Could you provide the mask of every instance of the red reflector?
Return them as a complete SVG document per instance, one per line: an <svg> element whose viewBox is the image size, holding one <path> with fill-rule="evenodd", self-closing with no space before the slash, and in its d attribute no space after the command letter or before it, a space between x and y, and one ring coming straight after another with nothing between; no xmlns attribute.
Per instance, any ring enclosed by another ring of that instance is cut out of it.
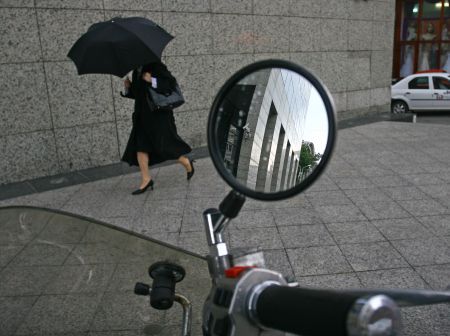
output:
<svg viewBox="0 0 450 336"><path fill-rule="evenodd" d="M255 268L255 266L234 266L236 267L232 267L224 271L227 278L236 278L243 272L248 269Z"/></svg>

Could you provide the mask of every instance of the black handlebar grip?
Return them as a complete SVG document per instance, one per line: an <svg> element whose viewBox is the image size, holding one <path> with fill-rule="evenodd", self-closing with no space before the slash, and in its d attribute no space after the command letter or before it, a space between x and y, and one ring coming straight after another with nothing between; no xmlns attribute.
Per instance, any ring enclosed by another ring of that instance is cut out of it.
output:
<svg viewBox="0 0 450 336"><path fill-rule="evenodd" d="M256 304L256 313L258 321L265 327L291 333L300 334L306 336L321 336L325 335L346 336L347 332L346 322L348 313L354 303L359 297L353 294L339 293L331 291L288 287L274 285L266 288L259 295Z"/></svg>

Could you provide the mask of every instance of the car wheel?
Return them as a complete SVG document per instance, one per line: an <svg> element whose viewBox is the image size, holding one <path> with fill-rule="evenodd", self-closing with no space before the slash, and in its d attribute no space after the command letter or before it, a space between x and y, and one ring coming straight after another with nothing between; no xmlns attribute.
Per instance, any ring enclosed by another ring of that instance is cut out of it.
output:
<svg viewBox="0 0 450 336"><path fill-rule="evenodd" d="M403 113L407 113L408 111L408 107L406 103L402 101L394 101L392 104L391 108L391 112L395 114Z"/></svg>

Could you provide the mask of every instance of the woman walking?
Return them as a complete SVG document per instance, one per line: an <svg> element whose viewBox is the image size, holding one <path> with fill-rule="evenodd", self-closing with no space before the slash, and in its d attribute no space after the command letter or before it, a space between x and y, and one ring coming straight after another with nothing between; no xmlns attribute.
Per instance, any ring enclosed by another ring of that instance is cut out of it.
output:
<svg viewBox="0 0 450 336"><path fill-rule="evenodd" d="M194 171L193 161L184 155L192 151L191 147L181 139L177 132L173 112L171 108L158 109L151 98L149 90L155 90L159 93L170 93L175 89L176 81L163 63L151 63L133 71L132 82L126 79L124 83L126 91L122 96L135 100L133 118L133 125L126 149L121 160L133 165L139 166L141 174L141 183L139 188L131 193L135 195L142 194L149 188L153 189L154 182L149 173L149 166L163 161L176 159L186 169L188 181L192 178Z"/></svg>

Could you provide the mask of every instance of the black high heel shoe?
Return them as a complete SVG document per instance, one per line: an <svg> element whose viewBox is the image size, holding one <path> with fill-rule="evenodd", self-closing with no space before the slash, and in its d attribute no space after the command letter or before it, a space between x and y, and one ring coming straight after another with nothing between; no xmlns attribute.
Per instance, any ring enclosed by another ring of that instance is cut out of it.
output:
<svg viewBox="0 0 450 336"><path fill-rule="evenodd" d="M190 180L194 174L195 171L193 163L195 162L195 160L189 159L190 164L191 168L191 172L187 172L187 180Z"/></svg>
<svg viewBox="0 0 450 336"><path fill-rule="evenodd" d="M153 180L154 179L150 180L148 184L143 188L142 189L138 189L132 192L132 195L138 195L143 193L147 191L146 190L150 187L152 191L153 189L154 182Z"/></svg>

